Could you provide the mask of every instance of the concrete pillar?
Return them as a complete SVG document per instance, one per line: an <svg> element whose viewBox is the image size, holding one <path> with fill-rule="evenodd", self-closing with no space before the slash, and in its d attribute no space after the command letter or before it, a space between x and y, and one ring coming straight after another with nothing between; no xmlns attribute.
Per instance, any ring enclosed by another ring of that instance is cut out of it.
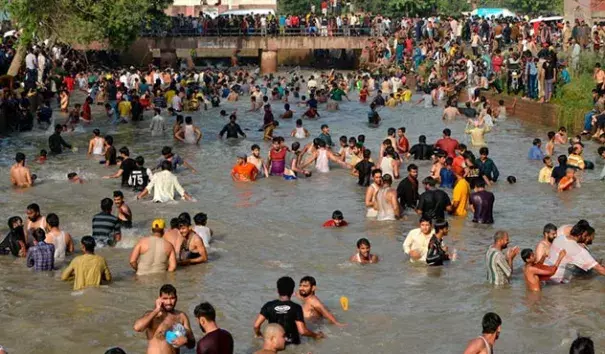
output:
<svg viewBox="0 0 605 354"><path fill-rule="evenodd" d="M262 74L268 74L277 72L277 67L278 63L277 58L277 51L266 50L262 50L261 55L260 66Z"/></svg>

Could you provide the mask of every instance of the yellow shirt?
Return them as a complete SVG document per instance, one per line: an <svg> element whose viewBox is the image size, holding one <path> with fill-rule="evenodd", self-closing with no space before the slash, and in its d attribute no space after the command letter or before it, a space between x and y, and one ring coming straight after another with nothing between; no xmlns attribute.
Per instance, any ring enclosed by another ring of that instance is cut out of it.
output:
<svg viewBox="0 0 605 354"><path fill-rule="evenodd" d="M386 106L389 107L395 107L397 104L398 103L396 99L394 98L389 98L387 102L386 101Z"/></svg>
<svg viewBox="0 0 605 354"><path fill-rule="evenodd" d="M118 110L120 114L120 117L128 117L130 114L132 107L131 103L129 101L123 100L125 101L121 101L118 105Z"/></svg>
<svg viewBox="0 0 605 354"><path fill-rule="evenodd" d="M406 102L410 101L412 97L412 91L408 89L409 90L405 90L402 95L403 97L403 101Z"/></svg>
<svg viewBox="0 0 605 354"><path fill-rule="evenodd" d="M551 176L553 168L554 167L549 167L545 166L540 170L538 179L539 183L550 183Z"/></svg>
<svg viewBox="0 0 605 354"><path fill-rule="evenodd" d="M67 268L62 272L61 279L65 281L75 277L73 290L79 290L88 287L97 287L101 284L101 280L111 281L111 274L105 259L101 256L90 254L84 254L73 259Z"/></svg>
<svg viewBox="0 0 605 354"><path fill-rule="evenodd" d="M166 103L167 101L170 105L170 102L172 102L172 98L176 95L176 92L174 90L170 90L165 93Z"/></svg>
<svg viewBox="0 0 605 354"><path fill-rule="evenodd" d="M567 161L567 165L571 166L576 167L582 170L585 169L585 163L583 157L579 155L575 154L570 154L568 157Z"/></svg>
<svg viewBox="0 0 605 354"><path fill-rule="evenodd" d="M467 216L467 209L469 201L470 192L470 184L464 179L459 179L456 183L453 189L452 203L459 202L453 215L460 216Z"/></svg>

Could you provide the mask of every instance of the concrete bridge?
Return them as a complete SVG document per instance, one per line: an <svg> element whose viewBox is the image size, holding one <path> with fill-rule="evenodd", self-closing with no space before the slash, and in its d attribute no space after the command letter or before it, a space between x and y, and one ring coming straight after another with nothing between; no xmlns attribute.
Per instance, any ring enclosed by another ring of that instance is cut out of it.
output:
<svg viewBox="0 0 605 354"><path fill-rule="evenodd" d="M260 57L261 71L265 73L272 73L277 70L278 58L281 54L288 56L295 56L308 55L317 49L362 49L368 45L372 37L327 37L293 36L263 37L258 36L250 37L208 37L201 36L197 37L144 37L137 40L131 47L129 51L131 55L151 52L153 57L165 59L169 56L187 59L194 57L205 58L212 58L231 57L236 50L240 50L239 55L245 57Z"/></svg>

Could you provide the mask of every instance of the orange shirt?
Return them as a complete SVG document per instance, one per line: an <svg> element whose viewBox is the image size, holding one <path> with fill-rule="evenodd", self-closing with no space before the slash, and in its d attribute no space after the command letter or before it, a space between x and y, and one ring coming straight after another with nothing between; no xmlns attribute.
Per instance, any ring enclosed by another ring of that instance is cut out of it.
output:
<svg viewBox="0 0 605 354"><path fill-rule="evenodd" d="M563 192L572 188L574 184L574 179L567 176L564 176L559 182L559 187Z"/></svg>
<svg viewBox="0 0 605 354"><path fill-rule="evenodd" d="M233 168L231 173L236 176L236 179L243 181L252 181L256 180L256 178L258 171L254 165L250 163L243 164L245 165L236 164Z"/></svg>

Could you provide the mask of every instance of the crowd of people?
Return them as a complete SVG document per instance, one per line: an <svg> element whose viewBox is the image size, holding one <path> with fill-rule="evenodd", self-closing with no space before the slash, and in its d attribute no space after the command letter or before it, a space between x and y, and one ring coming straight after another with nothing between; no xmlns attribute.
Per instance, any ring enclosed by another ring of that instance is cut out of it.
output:
<svg viewBox="0 0 605 354"><path fill-rule="evenodd" d="M155 203L173 201L178 193L184 201L194 199L178 181L184 167L194 174L197 168L174 152L176 146L203 144L204 136L190 114L204 109L219 112L230 120L217 135L229 139L247 139L237 120L238 111L230 113L221 108L241 99L250 100L250 112L262 112L264 122L256 126L271 145L263 157L259 144L250 145L250 152L240 151L230 175L235 183L254 183L258 178L312 179L314 174L328 174L335 166L346 169L365 193L366 218L389 222L412 216L419 217L418 228L409 231L401 247L409 261L433 267L445 266L460 255L447 247L448 218L471 218L474 223L494 224L495 194L489 189L501 180L496 161L492 161L485 134L499 134L494 128L516 109L482 95L484 90L504 91L497 83L501 79L509 92L522 87L524 98L548 102L562 73L556 47L568 44L572 50L588 47L581 30L540 24L532 29L527 22L501 19L458 21L452 18L441 21L407 18L393 26L394 36L373 40L361 57L367 71L306 75L296 72L284 76L262 75L240 68L229 71L148 67L144 69L92 70L59 73L56 66L68 66L59 50L47 66L46 48L32 49L26 56L23 94L18 100L11 89L5 90L4 111L13 104L26 112L28 126L18 117L18 130L50 127L54 132L34 163L49 164L68 149L78 153L62 136L84 126L92 131L87 153L114 171L103 178L121 180L112 196L100 200L100 212L92 216L91 234L80 239L81 254L68 261L68 255L75 252L75 240L60 227L59 216L52 212L43 217L39 204L28 205L25 225L19 215L8 219L9 233L0 245L0 252L26 258L26 265L39 272L62 269L61 280L73 280L74 291L111 282L110 264L94 249L114 246L122 240L122 228L130 228L135 217L123 197L129 192L139 199L151 194ZM576 278L605 274L605 268L590 251L596 230L584 219L573 225L546 225L535 249L509 248L510 236L505 230L498 230L485 254L486 282L498 286L511 283L515 257L521 253L525 286L531 291L540 291L543 285L573 282ZM183 213L168 222L160 218L151 222L150 235L139 238L128 260L137 276L176 271L181 267L206 263L213 234L206 213ZM310 330L304 322L323 318L337 326L343 326L316 296L317 279L307 275L300 280L297 294L302 306L291 300L297 283L287 276L277 280L278 299L264 304L252 326L255 335L264 337L263 353L273 353L300 342L300 336L322 339L325 334ZM535 139L528 153L529 160L542 160L545 165L533 183L549 183L561 193L578 187L595 164L583 158L587 134L569 137L564 127L547 134L548 141L543 150L540 137ZM176 353L181 346L192 348L196 345L187 313L176 310L177 290L169 283L161 288L153 309L134 322L134 331L146 333L149 353ZM420 105L445 107L441 117L445 122L462 118L472 142L470 147L453 138L451 129L442 129L443 137L430 145L422 134L417 144L410 144L406 134L414 127L381 128L380 111L402 105ZM361 103L368 103L368 129L384 129L384 141L367 142L364 134L334 138L328 123L315 133L304 128L304 120L320 119L322 111L334 111L356 96ZM99 119L117 125L149 119L148 135L174 137L174 147L164 145L153 168L147 168L145 156L131 157L130 149L94 127ZM195 307L194 316L206 334L197 344L197 353L232 353L234 344L231 335L216 324L216 310L207 302ZM491 353L503 322L494 312L482 318L483 334L470 342L464 353ZM24 153L18 152L10 172L10 183L16 188L35 188L37 179ZM375 264L381 257L372 253L370 239L358 239L354 255L347 258L353 263ZM599 155L605 160L602 115L593 113L588 133L596 135ZM598 65L595 71L595 108L604 111L605 75ZM591 340L579 337L572 345L572 353L593 353ZM323 227L348 227L343 214L337 209ZM296 129L279 136L279 120L296 119ZM423 179L414 160L431 162L432 167ZM64 171L67 183L88 183L73 171ZM417 70L428 62L434 64L425 77ZM76 90L82 91L86 99L75 104ZM293 105L302 108L304 114L294 118ZM515 70L528 73L527 79L514 76ZM516 184L515 176L506 176L507 183ZM370 143L379 146L377 154L369 149ZM559 166L553 167L552 160L557 152ZM300 144L310 136L316 136L308 144ZM95 106L100 106L105 113L100 117ZM460 44L469 40L470 51ZM412 100L413 93L421 94L418 101ZM482 41L489 49L477 48Z"/></svg>

